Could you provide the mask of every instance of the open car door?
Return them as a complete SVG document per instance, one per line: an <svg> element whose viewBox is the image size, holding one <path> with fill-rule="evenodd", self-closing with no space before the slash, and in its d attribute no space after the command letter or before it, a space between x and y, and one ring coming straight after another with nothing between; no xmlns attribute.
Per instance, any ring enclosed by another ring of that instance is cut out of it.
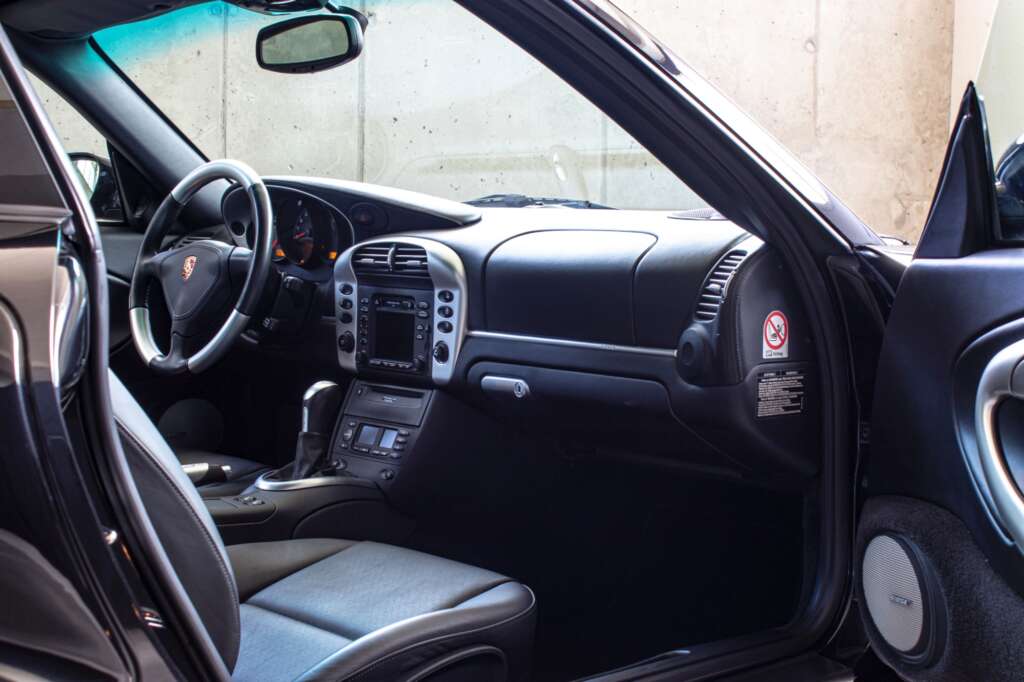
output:
<svg viewBox="0 0 1024 682"><path fill-rule="evenodd" d="M899 284L884 336L873 403L870 449L862 465L861 506L856 543L856 593L872 645L882 659L909 680L1018 680L1024 672L1024 353L1024 236L1014 224L1015 207L1022 206L1010 176L995 181L981 101L971 85L963 99L926 227L912 261Z"/></svg>

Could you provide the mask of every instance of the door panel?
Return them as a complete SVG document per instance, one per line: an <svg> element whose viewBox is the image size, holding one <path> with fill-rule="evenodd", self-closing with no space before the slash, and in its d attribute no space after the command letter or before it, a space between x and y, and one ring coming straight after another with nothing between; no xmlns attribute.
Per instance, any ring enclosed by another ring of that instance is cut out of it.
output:
<svg viewBox="0 0 1024 682"><path fill-rule="evenodd" d="M855 589L872 643L881 658L909 679L1013 679L1024 664L1024 557L1024 501L1003 452L1024 456L1024 433L998 421L1024 414L1020 407L1001 407L1006 399L1014 400L1014 374L1024 354L1024 277L1024 248L1000 244L994 185L981 105L972 86L964 97L929 220L914 259L900 282L883 340L873 407L870 451L862 468L866 498L859 521ZM1024 398L1024 374L1020 374L1018 387Z"/></svg>

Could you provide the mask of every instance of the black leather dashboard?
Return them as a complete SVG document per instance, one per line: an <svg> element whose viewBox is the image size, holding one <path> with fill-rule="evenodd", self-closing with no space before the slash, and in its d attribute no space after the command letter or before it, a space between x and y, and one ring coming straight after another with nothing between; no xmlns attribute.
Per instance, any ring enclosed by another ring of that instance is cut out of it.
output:
<svg viewBox="0 0 1024 682"><path fill-rule="evenodd" d="M461 260L465 278L465 337L446 388L504 420L520 420L532 431L544 430L592 448L648 455L745 476L806 479L818 469L818 413L814 349L800 298L778 254L727 220L713 218L694 219L670 212L549 208L476 208L426 197L417 213L415 194L401 193L396 206L390 190L377 191L371 186L289 178L272 184L311 193L349 217L357 246L368 238L401 244L403 238L444 244ZM484 389L487 376L520 378L532 387L526 400ZM370 229L351 217L354 206L375 204L379 221Z"/></svg>

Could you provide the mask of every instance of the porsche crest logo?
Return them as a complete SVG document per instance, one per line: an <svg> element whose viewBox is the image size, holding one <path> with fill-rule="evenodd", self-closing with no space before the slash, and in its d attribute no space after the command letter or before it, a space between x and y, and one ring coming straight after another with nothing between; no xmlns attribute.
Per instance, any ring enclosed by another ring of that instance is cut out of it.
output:
<svg viewBox="0 0 1024 682"><path fill-rule="evenodd" d="M195 269L197 262L197 256L189 255L184 259L181 272L181 276L184 281L188 281Z"/></svg>

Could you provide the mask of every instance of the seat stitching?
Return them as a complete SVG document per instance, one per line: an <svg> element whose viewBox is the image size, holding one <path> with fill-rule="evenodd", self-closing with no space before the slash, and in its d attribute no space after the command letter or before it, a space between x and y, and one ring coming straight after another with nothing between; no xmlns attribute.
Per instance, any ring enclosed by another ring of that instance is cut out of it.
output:
<svg viewBox="0 0 1024 682"><path fill-rule="evenodd" d="M481 588L478 592L466 597L447 608L455 608L465 603L470 600L498 587L509 583L516 582L515 579L504 577L501 582Z"/></svg>
<svg viewBox="0 0 1024 682"><path fill-rule="evenodd" d="M239 601L237 590L233 577L225 565L220 550L200 517L193 508L191 504L172 477L165 471L160 461L120 419L115 418L123 434L131 441L133 445L150 459L156 466L157 471L166 479L172 489L198 524L206 540L212 547L222 574L227 580L234 601L237 605ZM241 632L240 618L237 607L233 612L233 621L235 625L233 641L235 641L236 646L240 644Z"/></svg>
<svg viewBox="0 0 1024 682"><path fill-rule="evenodd" d="M245 605L271 612L281 616L320 630L339 636L351 642L369 633L355 634L354 638L349 636L349 633L336 631L328 628L316 623L308 621L291 614L280 611L268 605L255 603L246 600Z"/></svg>
<svg viewBox="0 0 1024 682"><path fill-rule="evenodd" d="M321 558L309 564L302 566L287 574L263 586L249 597L244 603L250 603L250 600L256 597L267 589L296 575L301 572L329 559L336 557L341 553L363 543L364 541L351 541L351 544ZM265 607L258 607L267 610L272 610Z"/></svg>
<svg viewBox="0 0 1024 682"><path fill-rule="evenodd" d="M343 677L335 678L338 682L346 680L356 680L372 672L375 668L392 659L419 647L454 638L485 631L510 624L530 614L536 606L536 597L532 590L526 585L521 586L529 592L531 599L530 604L522 611L496 623L438 636L430 639L414 643L366 665L362 668ZM300 678L313 670L330 657L327 657L302 673ZM401 621L397 621L394 625L410 619L406 618ZM508 582L514 582L511 578Z"/></svg>
<svg viewBox="0 0 1024 682"><path fill-rule="evenodd" d="M335 631L324 628L309 622L281 612L274 609L259 605L246 602L245 605L251 608L261 610L275 615L280 617L335 636L345 640L350 644L355 640Z"/></svg>

